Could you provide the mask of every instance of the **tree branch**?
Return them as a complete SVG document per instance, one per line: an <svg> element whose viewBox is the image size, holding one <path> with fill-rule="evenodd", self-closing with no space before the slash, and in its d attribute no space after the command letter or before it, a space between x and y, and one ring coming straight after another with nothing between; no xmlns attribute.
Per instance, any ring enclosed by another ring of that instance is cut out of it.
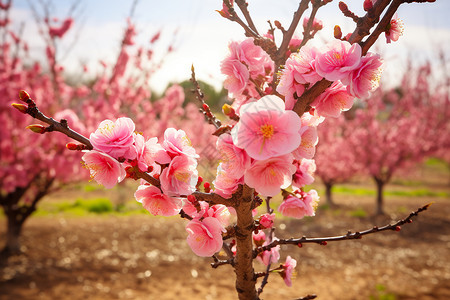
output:
<svg viewBox="0 0 450 300"><path fill-rule="evenodd" d="M20 94L21 100L27 103L28 107L26 109L23 113L28 114L34 118L39 120L45 123L50 125L45 130L45 132L57 131L62 133L71 138L87 146L88 149L90 150L94 149L92 145L88 138L87 138L75 131L69 128L67 120L63 119L59 122L56 121L52 118L47 117L41 112L39 110L35 102L29 97L28 93L21 91Z"/></svg>
<svg viewBox="0 0 450 300"><path fill-rule="evenodd" d="M389 230L398 231L402 228L399 226L412 222L412 218L416 216L423 211L427 210L432 203L430 203L409 214L409 216L404 219L398 221L393 224L386 225L382 227L373 226L373 228L363 231L351 233L353 232L349 231L346 235L330 237L311 238L304 237L300 238L282 239L273 241L273 242L267 245L256 248L253 255L255 257L260 253L268 250L282 244L287 244L296 245L308 243L314 243L322 245L326 245L328 241L329 242L340 241L344 240L361 239L365 235L384 231Z"/></svg>

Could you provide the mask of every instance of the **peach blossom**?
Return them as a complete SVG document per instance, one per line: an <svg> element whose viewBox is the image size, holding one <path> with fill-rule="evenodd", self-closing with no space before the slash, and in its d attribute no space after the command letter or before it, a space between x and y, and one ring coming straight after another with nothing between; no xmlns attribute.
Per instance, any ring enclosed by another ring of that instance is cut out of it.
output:
<svg viewBox="0 0 450 300"><path fill-rule="evenodd" d="M168 155L172 158L179 155L184 155L195 158L200 157L196 153L195 149L192 147L192 143L183 130L177 130L173 128L167 128L164 133L164 140L162 146L166 151Z"/></svg>
<svg viewBox="0 0 450 300"><path fill-rule="evenodd" d="M301 219L306 216L314 216L317 205L319 198L315 190L312 190L307 193L302 193L299 198L292 195L287 196L280 205L278 209L282 215L299 219Z"/></svg>
<svg viewBox="0 0 450 300"><path fill-rule="evenodd" d="M222 248L223 242L222 237L222 233L223 229L218 219L211 217L206 217L201 221L196 219L192 220L187 224L186 229L188 233L187 242L188 244L196 255L204 257L211 256L217 252Z"/></svg>
<svg viewBox="0 0 450 300"><path fill-rule="evenodd" d="M221 157L221 169L226 172L226 178L232 178L239 179L243 176L245 171L251 164L251 159L248 155L245 150L237 147L233 143L232 138L230 134L222 134L218 139L216 145L218 151Z"/></svg>
<svg viewBox="0 0 450 300"><path fill-rule="evenodd" d="M295 268L297 264L296 260L292 258L289 256L287 256L286 259L285 263L282 266L282 271L279 273L282 277L285 282L286 285L290 287L292 286L292 281L291 281L295 272Z"/></svg>
<svg viewBox="0 0 450 300"><path fill-rule="evenodd" d="M231 132L234 145L245 150L250 157L258 160L262 160L290 153L300 145L301 139L298 131L301 125L300 119L296 113L285 109L285 105L282 99L273 95L269 95L263 97L256 102L243 105L240 110L240 120L234 127Z"/></svg>
<svg viewBox="0 0 450 300"><path fill-rule="evenodd" d="M243 183L242 177L241 177L237 179L233 177L229 176L229 172L223 170L222 163L218 166L217 170L217 174L215 179L213 182L215 189L215 193L216 193L225 198L230 198L234 192L238 189L238 185ZM241 172L244 172L245 168L244 170Z"/></svg>
<svg viewBox="0 0 450 300"><path fill-rule="evenodd" d="M194 158L185 155L181 155L173 158L168 167L165 168L160 175L161 187L164 193L170 196L191 195L196 189L196 184L198 179L197 162Z"/></svg>
<svg viewBox="0 0 450 300"><path fill-rule="evenodd" d="M260 195L268 197L272 197L276 195L280 192L280 188L286 188L292 183L292 175L296 172L296 167L292 164L293 158L291 154L281 156L259 161L255 161L252 165L246 172L244 176L244 182L249 186L255 189Z"/></svg>
<svg viewBox="0 0 450 300"><path fill-rule="evenodd" d="M140 185L134 195L137 201L142 203L143 207L153 215L170 216L177 215L180 211L182 206L182 202L181 198L170 197L161 193L160 189L154 186L146 185Z"/></svg>
<svg viewBox="0 0 450 300"><path fill-rule="evenodd" d="M123 167L117 160L107 154L94 150L85 153L82 158L84 162L85 167L89 169L91 178L92 178L98 183L108 188L112 188L116 184L124 179L126 175L125 169Z"/></svg>
<svg viewBox="0 0 450 300"><path fill-rule="evenodd" d="M395 13L388 26L387 30L385 31L386 41L387 43L391 43L391 41L396 41L400 38L399 37L403 35L404 28L404 24L402 20L398 17L397 13Z"/></svg>
<svg viewBox="0 0 450 300"><path fill-rule="evenodd" d="M352 95L359 98L364 98L369 96L369 92L373 91L379 86L379 82L381 77L383 61L381 60L379 55L371 53L369 53L361 59L361 65L355 70L350 73L343 83L347 85L347 91Z"/></svg>
<svg viewBox="0 0 450 300"><path fill-rule="evenodd" d="M270 228L272 228L274 222L275 216L275 214L274 213L270 214L267 213L260 216L259 221L260 225L265 229Z"/></svg>
<svg viewBox="0 0 450 300"><path fill-rule="evenodd" d="M103 152L117 159L121 157L128 159L133 159L137 156L136 150L133 145L135 136L134 129L135 131L135 123L129 118L123 117L116 120L117 121L106 120L102 121L95 132L91 134L89 139L95 149Z"/></svg>
<svg viewBox="0 0 450 300"><path fill-rule="evenodd" d="M292 185L297 189L313 183L314 182L314 178L313 176L316 169L316 165L314 160L310 159L302 159L301 161L297 161L296 166L297 166L297 170L293 177L293 181Z"/></svg>
<svg viewBox="0 0 450 300"><path fill-rule="evenodd" d="M356 43L352 45L348 41L335 40L329 44L325 53L318 54L315 61L316 70L318 74L330 81L340 80L346 77L349 73L358 67L360 62L362 51L361 46Z"/></svg>
<svg viewBox="0 0 450 300"><path fill-rule="evenodd" d="M354 101L354 97L348 93L346 87L339 81L335 81L334 83L315 99L310 105L315 108L318 114L325 117L338 117L342 111L349 110L352 106Z"/></svg>

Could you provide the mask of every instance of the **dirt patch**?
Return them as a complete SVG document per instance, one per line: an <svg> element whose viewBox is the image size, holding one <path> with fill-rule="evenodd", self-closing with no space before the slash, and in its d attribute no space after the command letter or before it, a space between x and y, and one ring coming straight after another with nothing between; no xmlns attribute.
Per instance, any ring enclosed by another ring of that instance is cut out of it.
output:
<svg viewBox="0 0 450 300"><path fill-rule="evenodd" d="M22 239L24 254L10 258L7 265L0 270L0 299L235 299L234 274L229 265L213 269L209 266L213 259L196 257L186 243L185 222L179 218L158 218L147 215L125 216L108 216L95 217L32 217L25 226ZM429 210L399 232L390 232L368 236L361 240L331 243L326 246L306 245L300 249L290 246L282 247L282 261L286 255L290 255L299 261L296 270L298 274L291 288L286 287L279 275L273 273L262 295L263 299L292 299L315 293L319 299L368 299L372 295L378 299L387 294L395 294L397 299L450 299L450 200L441 198L435 199L399 197L388 199L387 212L394 218L405 216L412 210L430 201L437 201ZM281 238L295 236L324 236L344 234L349 230L361 230L388 223L389 217L375 218L371 217L359 218L350 216L350 212L359 207L369 212L373 211L373 197L362 197L356 198L337 196L336 200L340 207L336 210L319 210L316 217L302 220L279 220L285 230L277 230L276 235ZM4 241L4 220L0 220L0 246ZM385 291L377 291L376 287L382 287ZM259 264L255 268L263 270Z"/></svg>

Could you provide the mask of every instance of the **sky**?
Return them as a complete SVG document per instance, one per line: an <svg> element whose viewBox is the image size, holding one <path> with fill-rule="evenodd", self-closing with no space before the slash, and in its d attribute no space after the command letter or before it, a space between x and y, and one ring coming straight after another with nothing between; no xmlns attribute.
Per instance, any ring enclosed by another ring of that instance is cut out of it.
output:
<svg viewBox="0 0 450 300"><path fill-rule="evenodd" d="M227 45L231 40L240 41L245 38L242 27L221 17L215 10L221 9L221 0L170 0L164 1L143 0L138 1L132 17L138 31L137 44L148 45L151 36L162 29L160 45L165 45L155 51L156 58L162 57L168 44L173 44L175 52L165 57L163 67L155 73L150 82L153 89L158 92L162 92L169 82L177 82L189 79L191 64L195 66L197 78L220 88L224 78L220 73L220 62L228 53ZM100 69L99 59L112 63L117 56L122 35L126 25L126 19L130 14L133 0L83 0L74 13L75 24L64 39L61 48L61 53L69 53L62 57L62 63L76 74L81 63L87 63L92 73ZM383 36L371 50L381 53L386 62L385 67L386 81L397 78L406 65L406 56L417 62L422 62L436 54L436 49L440 48L450 53L450 21L448 14L450 7L450 0L438 0L434 3L420 3L405 4L400 7L398 14L405 24L404 34L398 42L387 45ZM260 32L265 32L268 28L267 20L278 20L287 28L298 5L299 0L249 0L249 10ZM41 12L43 7L38 3L49 1L15 0L11 16L14 23L26 22L24 36L28 41L33 56L42 57L44 44L36 29L36 25L30 9L30 2ZM324 29L318 36L317 42L331 40L333 25L340 25L344 33L352 32L354 28L352 21L343 17L338 8L339 1L335 0L319 10L317 17L323 21ZM53 17L64 19L75 0L54 0L49 9ZM362 0L348 0L346 2L351 10L362 16ZM74 40L78 41L73 45Z"/></svg>

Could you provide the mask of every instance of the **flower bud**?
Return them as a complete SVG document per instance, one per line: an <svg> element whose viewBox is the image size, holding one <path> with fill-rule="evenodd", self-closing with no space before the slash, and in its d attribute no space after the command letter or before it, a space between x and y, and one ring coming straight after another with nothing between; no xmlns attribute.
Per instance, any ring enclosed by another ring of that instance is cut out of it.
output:
<svg viewBox="0 0 450 300"><path fill-rule="evenodd" d="M27 111L28 107L25 105L16 103L12 103L11 106L15 108L21 112L25 114L27 113Z"/></svg>
<svg viewBox="0 0 450 300"><path fill-rule="evenodd" d="M341 39L342 37L342 33L341 29L339 25L336 25L334 28L334 37L337 39Z"/></svg>
<svg viewBox="0 0 450 300"><path fill-rule="evenodd" d="M209 193L211 189L210 184L209 182L205 182L204 185L204 189L206 193Z"/></svg>
<svg viewBox="0 0 450 300"><path fill-rule="evenodd" d="M24 90L21 90L19 93L19 99L25 102L30 99L30 97L28 93Z"/></svg>
<svg viewBox="0 0 450 300"><path fill-rule="evenodd" d="M46 132L46 127L43 126L39 124L32 124L34 125L30 125L25 128L32 130L30 131L32 131L36 133L42 134Z"/></svg>
<svg viewBox="0 0 450 300"><path fill-rule="evenodd" d="M70 142L66 144L66 148L70 150L78 150L78 145L74 143Z"/></svg>
<svg viewBox="0 0 450 300"><path fill-rule="evenodd" d="M339 9L344 13L348 11L348 7L347 4L341 1L340 0L338 7L339 5Z"/></svg>
<svg viewBox="0 0 450 300"><path fill-rule="evenodd" d="M365 0L363 4L364 11L368 11L373 8L373 5L372 0Z"/></svg>

